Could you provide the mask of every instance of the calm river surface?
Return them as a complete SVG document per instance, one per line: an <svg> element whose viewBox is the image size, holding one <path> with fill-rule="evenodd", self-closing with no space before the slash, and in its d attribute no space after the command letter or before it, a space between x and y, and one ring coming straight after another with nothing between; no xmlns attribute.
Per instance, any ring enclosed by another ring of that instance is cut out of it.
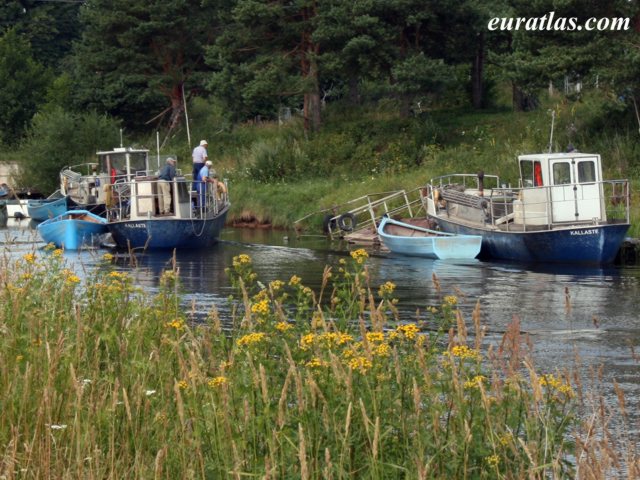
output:
<svg viewBox="0 0 640 480"><path fill-rule="evenodd" d="M636 445L640 444L640 277L639 266L589 268L531 265L470 261L455 262L401 257L372 252L368 263L374 289L389 279L395 283L401 314L408 320L415 318L416 310L441 303L442 294L456 294L465 317L469 321L476 302L480 300L483 321L488 327L487 344L498 344L508 324L516 317L520 318L521 329L531 337L536 365L541 372L553 372L557 369L577 367L591 390L601 393L610 405L616 405L614 379L625 392L629 423L622 437ZM214 303L224 318L228 313L226 298L233 292L224 271L236 254L245 253L252 257L255 270L263 283L276 279L287 280L294 274L300 276L304 284L313 288L319 287L324 265L337 266L339 259L348 255L347 246L328 242L322 237L295 238L295 234L277 231L227 228L219 244L207 250L177 252L177 261L187 301L196 300L197 309L205 313ZM119 262L119 268L130 271L137 283L151 290L157 288L160 273L170 265L171 252L155 252L139 256L139 266L134 269L125 262ZM25 223L0 230L0 248L11 255L24 253L43 246L36 232ZM107 249L77 253L64 253L69 261L91 269ZM594 381L589 373L602 367L602 382ZM432 277L434 273L440 280L441 294L434 288ZM565 300L568 292L570 309Z"/></svg>

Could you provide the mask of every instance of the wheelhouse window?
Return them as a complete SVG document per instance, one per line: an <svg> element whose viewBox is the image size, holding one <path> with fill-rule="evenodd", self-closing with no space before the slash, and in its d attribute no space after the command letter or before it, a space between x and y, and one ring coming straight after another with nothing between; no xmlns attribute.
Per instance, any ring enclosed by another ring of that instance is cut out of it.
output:
<svg viewBox="0 0 640 480"><path fill-rule="evenodd" d="M566 162L560 162L553 164L552 172L553 176L553 184L558 185L571 184L571 167L570 163Z"/></svg>
<svg viewBox="0 0 640 480"><path fill-rule="evenodd" d="M543 186L541 162L537 161L534 161L524 160L520 162L522 186L524 187Z"/></svg>
<svg viewBox="0 0 640 480"><path fill-rule="evenodd" d="M578 183L591 183L596 182L595 162L591 161L582 161L578 163Z"/></svg>

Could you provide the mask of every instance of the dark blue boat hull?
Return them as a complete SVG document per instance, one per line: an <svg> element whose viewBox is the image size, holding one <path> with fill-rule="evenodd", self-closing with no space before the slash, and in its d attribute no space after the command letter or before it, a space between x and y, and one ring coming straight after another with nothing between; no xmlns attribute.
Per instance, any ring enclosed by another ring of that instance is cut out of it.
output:
<svg viewBox="0 0 640 480"><path fill-rule="evenodd" d="M490 258L523 262L577 263L584 264L604 264L613 263L628 230L629 224L598 225L541 231L513 232L487 230L466 226L449 221L437 216L436 220L442 231L467 235L479 235L483 237L481 250L479 258Z"/></svg>
<svg viewBox="0 0 640 480"><path fill-rule="evenodd" d="M109 230L116 244L123 248L140 248L145 247L151 249L194 248L202 248L211 246L216 243L225 223L227 209L219 215L210 219L190 219L156 218L141 220L129 220L112 222L108 224Z"/></svg>

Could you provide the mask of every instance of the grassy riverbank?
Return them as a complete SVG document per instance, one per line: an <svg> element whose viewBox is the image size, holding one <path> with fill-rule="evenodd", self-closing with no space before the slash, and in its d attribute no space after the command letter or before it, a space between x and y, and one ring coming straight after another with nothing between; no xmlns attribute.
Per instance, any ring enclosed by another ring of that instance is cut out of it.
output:
<svg viewBox="0 0 640 480"><path fill-rule="evenodd" d="M151 295L134 286L129 275L112 269L110 254L103 257L103 266L84 281L65 265L61 251L50 248L15 259L2 258L0 297L0 411L0 476L8 478L264 478L590 478L606 476L621 461L636 473L637 457L618 457L611 436L597 437L597 421L584 423L575 415L587 393L569 372L537 372L516 324L512 325L498 348L486 348L479 304L473 313L459 311L456 296L441 291L436 277L432 282L441 299L418 314L412 323L398 322L393 282L370 286L366 252L357 249L334 270L325 269L320 292L310 290L297 275L262 285L248 255L236 256L228 272L239 293L230 300L234 316L224 328L216 310L195 322L179 294L179 272L168 270L161 277L158 293ZM605 409L591 418L604 420L609 414Z"/></svg>

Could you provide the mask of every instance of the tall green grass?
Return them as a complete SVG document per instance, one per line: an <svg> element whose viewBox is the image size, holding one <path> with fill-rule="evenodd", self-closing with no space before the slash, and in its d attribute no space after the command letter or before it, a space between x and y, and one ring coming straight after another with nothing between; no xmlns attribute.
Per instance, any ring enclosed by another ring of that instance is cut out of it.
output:
<svg viewBox="0 0 640 480"><path fill-rule="evenodd" d="M4 478L412 478L573 478L582 471L606 475L619 459L608 443L599 442L576 418L576 401L583 395L578 384L562 372L537 372L516 323L509 329L498 349L485 346L479 304L468 320L458 308L456 296L443 294L411 323L398 320L393 282L370 286L366 252L359 249L333 269L325 268L320 291L312 291L296 276L262 285L248 255L235 257L228 273L238 292L231 300L232 318L222 320L214 307L206 318L196 320L179 295L179 271L169 270L162 275L158 292L152 295L133 285L130 275L112 269L108 253L102 267L83 281L64 264L62 252L51 248L19 257L3 257L0 273L0 446L0 475ZM637 474L637 457L630 457L632 467Z"/></svg>

